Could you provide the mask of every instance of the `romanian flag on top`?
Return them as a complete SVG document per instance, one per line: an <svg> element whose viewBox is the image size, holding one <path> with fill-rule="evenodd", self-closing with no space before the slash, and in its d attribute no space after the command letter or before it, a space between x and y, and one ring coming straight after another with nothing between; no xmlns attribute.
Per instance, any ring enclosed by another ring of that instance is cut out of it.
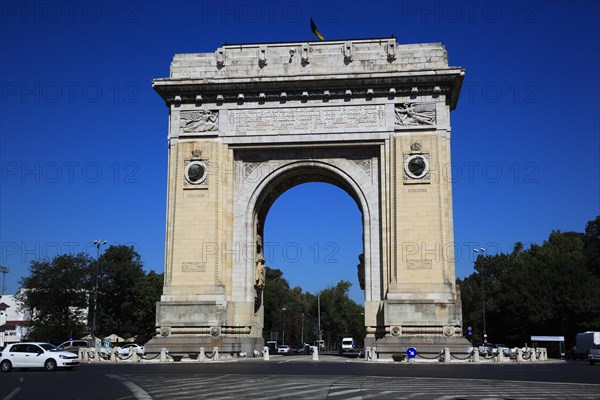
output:
<svg viewBox="0 0 600 400"><path fill-rule="evenodd" d="M317 28L312 18L310 18L310 24L312 33L316 35L321 41L322 41L326 40L324 38Z"/></svg>

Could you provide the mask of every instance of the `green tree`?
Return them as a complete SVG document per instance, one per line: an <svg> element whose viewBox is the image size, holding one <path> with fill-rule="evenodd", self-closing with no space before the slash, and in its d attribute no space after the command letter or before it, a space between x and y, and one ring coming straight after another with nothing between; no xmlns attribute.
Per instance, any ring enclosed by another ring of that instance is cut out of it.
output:
<svg viewBox="0 0 600 400"><path fill-rule="evenodd" d="M136 309L139 307L139 292L136 288L143 284L145 276L140 256L133 247L125 246L111 246L100 256L99 265L97 321L97 337L103 337L114 333L123 337L128 337L138 333L139 329ZM146 303L143 307L149 307Z"/></svg>
<svg viewBox="0 0 600 400"><path fill-rule="evenodd" d="M596 278L600 279L600 215L592 221L589 221L586 226L583 240L584 242L584 251L586 267L590 273L592 273Z"/></svg>
<svg viewBox="0 0 600 400"><path fill-rule="evenodd" d="M264 321L264 328L263 330L266 340L270 340L270 332L278 332L280 336L279 341L283 340L283 334L285 330L285 341L291 344L299 342L301 337L302 323L298 324L298 319L307 307L302 290L298 288L291 289L287 280L283 277L283 273L278 269L266 268L265 289L263 293Z"/></svg>
<svg viewBox="0 0 600 400"><path fill-rule="evenodd" d="M136 333L149 338L155 334L156 322L155 323L156 307L156 302L159 301L162 294L164 279L163 274L158 274L154 271L150 271L133 287L134 297L137 301L133 306L132 312L133 318L137 327Z"/></svg>
<svg viewBox="0 0 600 400"><path fill-rule="evenodd" d="M23 290L17 294L17 298L31 317L29 339L59 343L71 337L80 337L86 329L87 322L86 313L92 286L92 270L93 262L85 253L76 255L60 255L51 260L32 261L29 268L30 275L20 280L20 285Z"/></svg>
<svg viewBox="0 0 600 400"><path fill-rule="evenodd" d="M352 337L359 342L364 338L366 334L364 326L364 308L356 303L348 297L348 293L351 286L350 282L341 280L336 286L328 288L320 292L321 318L321 329L324 333L324 340L331 346L336 346L340 344L343 337ZM315 313L317 312L315 307Z"/></svg>
<svg viewBox="0 0 600 400"><path fill-rule="evenodd" d="M482 327L481 283L484 285L488 339L492 342L505 342L510 345L520 345L529 341L531 335L562 335L571 343L577 332L600 329L600 280L596 274L598 256L600 219L588 222L585 233L553 231L543 245L533 245L525 251L521 243L517 243L512 253L492 256L478 257L475 264L475 273L460 281L463 306L463 320L465 324L475 326L476 339L481 339Z"/></svg>

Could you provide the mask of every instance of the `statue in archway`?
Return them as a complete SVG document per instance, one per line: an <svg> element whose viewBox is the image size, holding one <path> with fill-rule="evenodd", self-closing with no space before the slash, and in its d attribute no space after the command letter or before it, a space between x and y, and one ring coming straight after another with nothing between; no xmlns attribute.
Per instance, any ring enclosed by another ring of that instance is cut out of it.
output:
<svg viewBox="0 0 600 400"><path fill-rule="evenodd" d="M266 272L265 259L263 255L263 248L262 237L259 233L256 236L256 259L254 279L254 286L258 293L264 290L266 277Z"/></svg>
<svg viewBox="0 0 600 400"><path fill-rule="evenodd" d="M361 289L365 291L365 272L364 257L364 253L358 256L359 260L359 264L357 266L357 271L359 284Z"/></svg>

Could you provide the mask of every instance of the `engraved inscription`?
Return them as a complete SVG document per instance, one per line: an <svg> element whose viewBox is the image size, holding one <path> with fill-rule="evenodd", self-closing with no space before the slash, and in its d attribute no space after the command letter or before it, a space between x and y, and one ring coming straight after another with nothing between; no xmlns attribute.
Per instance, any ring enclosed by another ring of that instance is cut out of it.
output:
<svg viewBox="0 0 600 400"><path fill-rule="evenodd" d="M345 128L369 128L385 126L384 105L369 105L367 106L337 106L315 107L281 108L238 110L230 110L229 115L229 127L232 132L298 130L311 130Z"/></svg>
<svg viewBox="0 0 600 400"><path fill-rule="evenodd" d="M428 269L432 269L432 260L407 260L407 269L411 270Z"/></svg>
<svg viewBox="0 0 600 400"><path fill-rule="evenodd" d="M204 272L206 269L206 265L205 263L195 262L183 262L182 265L182 271L185 272Z"/></svg>

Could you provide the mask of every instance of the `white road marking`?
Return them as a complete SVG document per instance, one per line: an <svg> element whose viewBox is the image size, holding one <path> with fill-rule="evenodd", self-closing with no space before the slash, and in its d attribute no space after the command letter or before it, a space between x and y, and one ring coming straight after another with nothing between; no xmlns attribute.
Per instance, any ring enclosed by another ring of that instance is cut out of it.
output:
<svg viewBox="0 0 600 400"><path fill-rule="evenodd" d="M14 389L10 394L6 396L3 400L9 400L16 396L19 392L21 389L21 387L18 387Z"/></svg>
<svg viewBox="0 0 600 400"><path fill-rule="evenodd" d="M128 380L116 375L112 374L105 375L110 378L115 379L119 381L131 391L134 396L137 400L153 400L151 396L140 387L134 383Z"/></svg>

